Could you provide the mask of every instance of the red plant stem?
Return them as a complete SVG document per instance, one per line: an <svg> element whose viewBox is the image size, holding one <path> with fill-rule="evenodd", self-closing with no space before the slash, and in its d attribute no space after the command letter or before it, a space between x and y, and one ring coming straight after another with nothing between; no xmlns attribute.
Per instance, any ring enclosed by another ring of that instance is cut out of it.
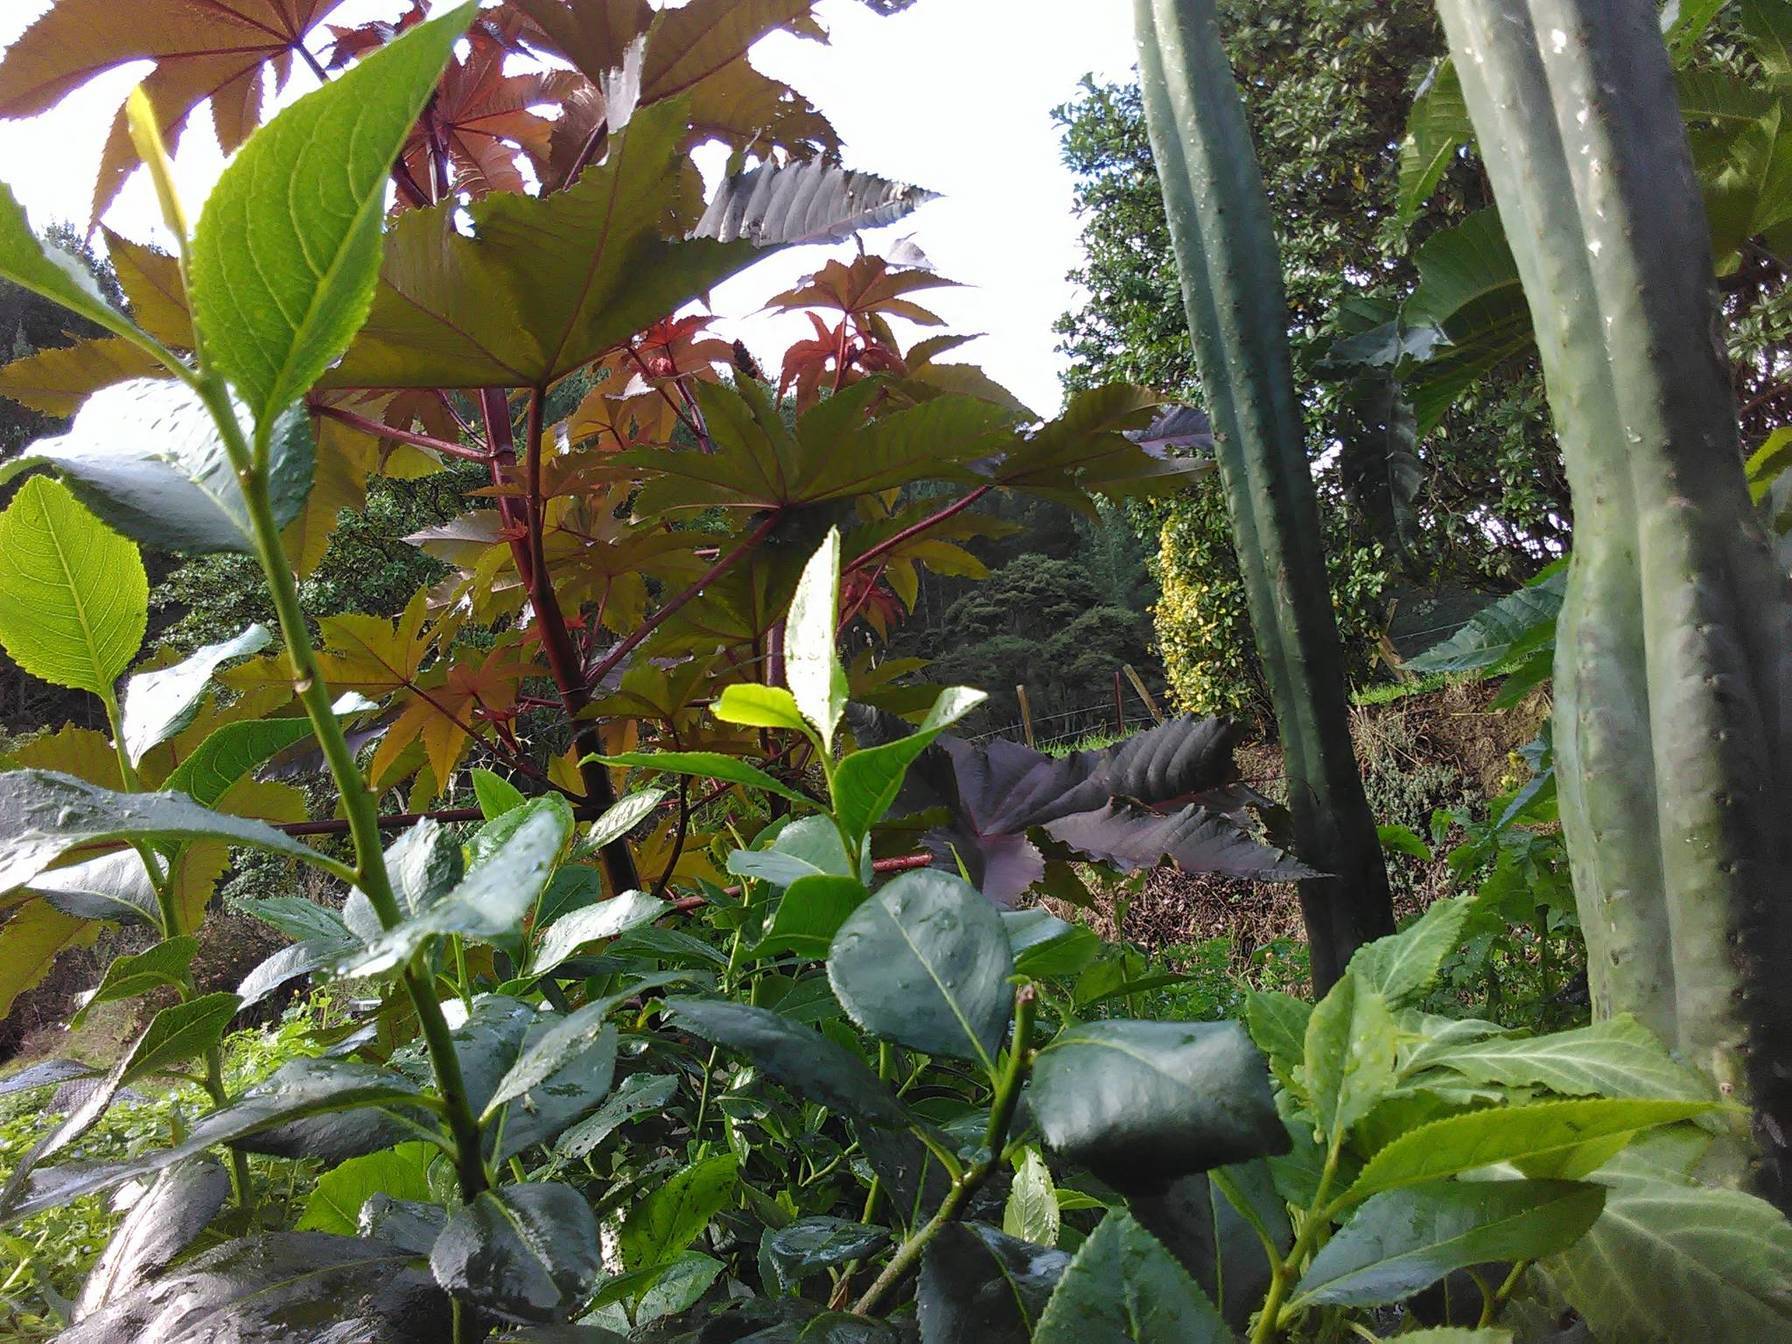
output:
<svg viewBox="0 0 1792 1344"><path fill-rule="evenodd" d="M731 551L719 559L695 582L661 607L630 635L611 649L587 675L588 684L596 685L630 653L649 637L658 627L756 548L774 529L782 517L781 509L773 509L747 538Z"/></svg>
<svg viewBox="0 0 1792 1344"><path fill-rule="evenodd" d="M916 523L869 549L845 566L845 571L855 570L888 554L915 537L922 534L966 509L993 490L994 483L979 486L951 505Z"/></svg>
<svg viewBox="0 0 1792 1344"><path fill-rule="evenodd" d="M478 449L450 442L428 435L385 425L337 406L314 403L312 409L321 415L335 420L374 437L388 439L439 452L467 460L485 463L488 455Z"/></svg>
<svg viewBox="0 0 1792 1344"><path fill-rule="evenodd" d="M582 674L580 660L543 559L540 500L541 389L531 389L526 454L527 498L519 502L514 496L500 495L497 504L515 562L529 595L541 644L568 720L575 720L589 699L588 682ZM489 447L487 458L494 486L506 486L505 469L517 463L508 401L503 388L483 388L479 393ZM595 725L585 725L574 738L587 802L601 811L617 801L605 767L585 759L604 750ZM603 863L615 893L639 888L639 876L625 839L618 839L602 849Z"/></svg>
<svg viewBox="0 0 1792 1344"><path fill-rule="evenodd" d="M684 426L696 438L705 451L711 451L706 436L688 416L664 385L653 377L641 356L632 344L625 344L623 348L636 366L644 380L650 384Z"/></svg>
<svg viewBox="0 0 1792 1344"><path fill-rule="evenodd" d="M875 860L872 865L875 873L882 874L899 873L928 867L935 861L935 855L924 852ZM690 895L672 902L673 908L682 911L694 910L708 903L707 898L701 895ZM736 897L741 894L741 886L725 888L722 895Z"/></svg>

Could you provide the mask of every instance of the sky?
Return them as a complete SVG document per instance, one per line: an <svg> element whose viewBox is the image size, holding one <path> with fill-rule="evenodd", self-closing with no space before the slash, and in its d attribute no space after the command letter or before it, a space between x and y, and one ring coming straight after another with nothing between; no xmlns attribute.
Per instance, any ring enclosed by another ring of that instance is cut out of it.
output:
<svg viewBox="0 0 1792 1344"><path fill-rule="evenodd" d="M829 116L843 137L846 165L923 186L943 194L901 224L866 236L869 249L909 233L941 273L966 286L923 296L952 332L985 334L953 357L977 363L1042 415L1059 408L1061 368L1051 324L1078 299L1066 275L1081 261L1070 174L1061 166L1051 109L1071 98L1085 73L1110 80L1128 75L1134 63L1129 0L920 0L907 12L882 18L856 0L819 0L816 11L832 34L827 46L778 33L762 42L752 58L761 69L792 84ZM106 73L36 120L0 122L0 171L38 227L58 219L85 224L100 151L117 106L149 66L143 63ZM847 245L832 249L810 247L769 259L712 295L725 334L739 335L768 362L809 327L805 321L762 314L762 303L832 255L851 256ZM177 157L177 179L192 211L223 165L207 115L194 116ZM105 218L125 236L168 244L149 185L138 173ZM338 24L397 17L404 0L349 0L330 17ZM50 0L13 0L0 11L0 45L9 44ZM290 85L296 95L314 86L307 72L297 70Z"/></svg>

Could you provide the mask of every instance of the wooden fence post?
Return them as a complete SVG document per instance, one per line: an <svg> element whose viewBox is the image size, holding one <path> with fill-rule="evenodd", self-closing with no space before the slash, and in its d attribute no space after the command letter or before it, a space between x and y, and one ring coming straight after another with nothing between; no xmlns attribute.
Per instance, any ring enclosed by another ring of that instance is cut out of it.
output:
<svg viewBox="0 0 1792 1344"><path fill-rule="evenodd" d="M1126 664L1122 669L1145 704L1155 722L1160 724L1165 721L1165 717L1140 676L1130 664Z"/></svg>
<svg viewBox="0 0 1792 1344"><path fill-rule="evenodd" d="M1121 671L1116 667L1113 678L1113 693L1115 717L1115 731L1121 734L1125 733L1125 717L1123 699L1123 683Z"/></svg>
<svg viewBox="0 0 1792 1344"><path fill-rule="evenodd" d="M1015 688L1021 714L1025 743L1030 749L1035 746L1035 738L1032 713L1026 687L1021 683Z"/></svg>

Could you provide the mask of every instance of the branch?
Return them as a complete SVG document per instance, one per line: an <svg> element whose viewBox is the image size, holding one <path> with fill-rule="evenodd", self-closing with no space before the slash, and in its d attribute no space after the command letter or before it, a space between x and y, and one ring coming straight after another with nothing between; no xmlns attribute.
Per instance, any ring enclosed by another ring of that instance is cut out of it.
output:
<svg viewBox="0 0 1792 1344"><path fill-rule="evenodd" d="M388 439L439 452L463 459L483 463L488 462L487 454L479 450L424 434L388 426L337 406L313 402L312 409L318 414L338 421L368 435L383 439Z"/></svg>
<svg viewBox="0 0 1792 1344"><path fill-rule="evenodd" d="M857 569L888 554L915 537L922 534L968 508L995 488L994 482L979 486L953 504L914 524L864 552L843 568L843 572Z"/></svg>

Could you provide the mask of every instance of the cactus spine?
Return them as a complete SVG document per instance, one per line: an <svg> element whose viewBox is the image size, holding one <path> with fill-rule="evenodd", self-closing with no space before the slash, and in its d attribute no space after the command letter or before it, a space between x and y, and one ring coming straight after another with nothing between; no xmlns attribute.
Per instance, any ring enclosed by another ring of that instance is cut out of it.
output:
<svg viewBox="0 0 1792 1344"><path fill-rule="evenodd" d="M1297 849L1302 859L1331 876L1302 883L1301 898L1316 986L1322 992L1340 974L1356 946L1394 930L1383 856L1351 744L1340 641L1330 601L1316 500L1291 373L1283 279L1266 199L1241 100L1219 41L1212 0L1136 0L1141 74L1151 141L1174 242L1202 388L1214 420L1218 458L1257 643L1280 727Z"/></svg>
<svg viewBox="0 0 1792 1344"><path fill-rule="evenodd" d="M1785 589L1749 503L1740 464L1737 421L1711 295L1708 231L1653 5L1636 0L1439 0L1450 45L1532 313L1576 512L1575 547L1557 639L1555 733L1564 823L1588 948L1596 1013L1633 1011L1756 1112L1757 1147L1731 1142L1730 1157L1753 1162L1760 1192L1787 1205L1792 1098L1792 640Z"/></svg>

